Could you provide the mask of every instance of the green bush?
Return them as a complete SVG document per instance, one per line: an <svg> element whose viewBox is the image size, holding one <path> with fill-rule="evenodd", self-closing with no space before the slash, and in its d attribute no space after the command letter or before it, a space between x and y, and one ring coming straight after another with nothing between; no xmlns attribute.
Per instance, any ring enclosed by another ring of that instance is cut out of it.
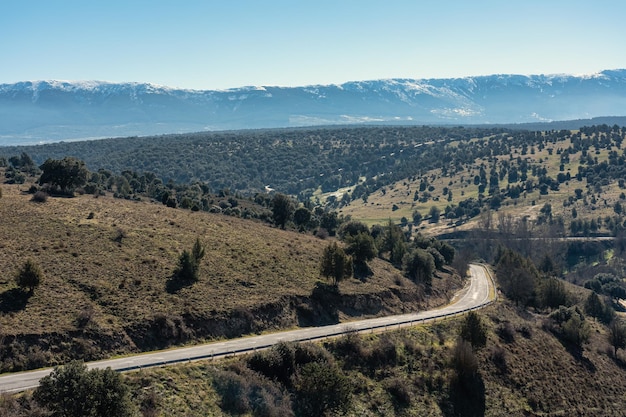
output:
<svg viewBox="0 0 626 417"><path fill-rule="evenodd" d="M199 278L199 272L200 260L205 256L205 248L197 238L196 241L191 252L184 250L179 257L177 268L175 270L175 277L181 281L190 282L196 282Z"/></svg>
<svg viewBox="0 0 626 417"><path fill-rule="evenodd" d="M40 285L40 284L43 279L43 273L37 264L32 260L28 259L20 270L16 274L15 279L18 286L23 289L28 289L31 294L36 287Z"/></svg>
<svg viewBox="0 0 626 417"><path fill-rule="evenodd" d="M41 379L39 387L34 391L33 396L37 403L51 410L53 417L81 417L85 416L98 417L112 416L121 417L136 415L130 399L130 392L119 373L109 368L88 370L86 365L80 362L72 362L66 365L55 368L51 374Z"/></svg>
<svg viewBox="0 0 626 417"><path fill-rule="evenodd" d="M433 275L435 271L435 263L432 255L425 250L420 248L416 248L409 253L405 255L403 262L403 269L406 276L414 281L418 283L423 283L427 285L431 284Z"/></svg>
<svg viewBox="0 0 626 417"><path fill-rule="evenodd" d="M486 345L487 337L486 327L484 326L480 317L475 311L470 311L465 317L460 330L460 337L464 340L470 343L474 350L478 350Z"/></svg>
<svg viewBox="0 0 626 417"><path fill-rule="evenodd" d="M295 381L294 385L296 394L296 408L299 416L312 417L316 417L334 413L344 416L350 407L352 395L350 385L350 381L341 371L336 365L325 363L315 362L311 362L300 367L295 377Z"/></svg>
<svg viewBox="0 0 626 417"><path fill-rule="evenodd" d="M272 417L293 416L289 394L274 382L242 366L233 365L230 369L218 371L213 379L213 385L221 398L220 405L222 410L238 415L243 414L255 416Z"/></svg>

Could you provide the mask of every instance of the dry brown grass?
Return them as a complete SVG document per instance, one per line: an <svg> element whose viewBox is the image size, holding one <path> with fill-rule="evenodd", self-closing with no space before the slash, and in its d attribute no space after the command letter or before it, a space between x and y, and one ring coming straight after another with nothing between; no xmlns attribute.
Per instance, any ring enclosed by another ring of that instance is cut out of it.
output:
<svg viewBox="0 0 626 417"><path fill-rule="evenodd" d="M41 339L50 334L80 334L92 343L104 334L119 341L114 350L120 353L138 348L125 336L129 329L143 328L158 315L226 320L230 313L257 311L265 306L290 309L290 300L309 297L319 279L319 259L327 242L309 235L276 229L262 223L215 214L168 208L160 204L85 195L72 198L49 198L46 203L37 204L30 201L31 196L20 191L19 186L4 185L0 208L3 226L0 230L0 266L4 272L0 285L0 328L3 336L32 336ZM373 276L364 282L354 279L340 283L340 293L350 296L381 294L389 299L389 290L416 292L416 287L382 259L371 262ZM190 250L197 236L206 247L206 254L201 263L199 282L167 292L166 286L175 269L179 255L185 248ZM29 258L34 259L44 272L44 280L30 298L16 299L12 275ZM295 312L291 311L277 323L265 318L259 329L298 324ZM406 308L396 297L377 313L401 312ZM445 292L453 288L446 279L441 281L435 301L446 302ZM359 311L338 312L338 318L347 319ZM361 311L366 315L376 311Z"/></svg>

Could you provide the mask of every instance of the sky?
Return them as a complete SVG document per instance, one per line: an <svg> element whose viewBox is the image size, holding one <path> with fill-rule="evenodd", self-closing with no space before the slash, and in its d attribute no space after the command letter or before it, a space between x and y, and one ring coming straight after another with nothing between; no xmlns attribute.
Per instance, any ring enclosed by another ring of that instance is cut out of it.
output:
<svg viewBox="0 0 626 417"><path fill-rule="evenodd" d="M0 84L31 80L95 80L117 82L144 82L187 89L225 89L246 86L292 86L338 84L350 81L397 78L449 78L496 74L588 74L607 69L626 68L626 3L622 0L525 0L310 0L103 0L1 0L0 5Z"/></svg>

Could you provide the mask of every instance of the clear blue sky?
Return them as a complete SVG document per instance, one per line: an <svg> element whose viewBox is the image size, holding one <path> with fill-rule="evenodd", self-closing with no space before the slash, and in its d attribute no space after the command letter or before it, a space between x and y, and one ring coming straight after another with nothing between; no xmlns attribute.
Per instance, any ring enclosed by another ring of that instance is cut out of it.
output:
<svg viewBox="0 0 626 417"><path fill-rule="evenodd" d="M340 83L348 81L387 78L442 78L503 73L529 74L592 73L605 69L626 68L626 2L622 0L525 0L484 1L480 0L291 0L173 0L167 1L101 0L3 0L0 4L0 83L49 79L72 80L137 81L192 89L221 89L251 85L282 86Z"/></svg>

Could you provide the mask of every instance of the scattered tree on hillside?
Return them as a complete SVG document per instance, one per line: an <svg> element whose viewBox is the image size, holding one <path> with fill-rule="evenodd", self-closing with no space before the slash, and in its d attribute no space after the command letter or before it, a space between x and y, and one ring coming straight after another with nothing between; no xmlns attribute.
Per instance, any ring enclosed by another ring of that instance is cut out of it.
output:
<svg viewBox="0 0 626 417"><path fill-rule="evenodd" d="M617 349L626 349L626 327L620 320L616 319L610 323L609 327L608 338L609 342L614 349L614 355L617 356Z"/></svg>
<svg viewBox="0 0 626 417"><path fill-rule="evenodd" d="M174 274L177 279L181 281L190 282L197 281L199 278L199 268L201 259L205 256L205 249L198 237L194 244L192 251L184 250L180 255L177 267Z"/></svg>
<svg viewBox="0 0 626 417"><path fill-rule="evenodd" d="M370 232L367 226L363 223L359 221L354 220L350 220L350 221L343 223L339 229L338 234L341 239L345 239L351 236L355 236L361 233L365 233L369 235Z"/></svg>
<svg viewBox="0 0 626 417"><path fill-rule="evenodd" d="M585 301L584 307L585 313L591 316L596 318L604 323L609 323L613 320L615 316L615 312L611 306L607 303L604 303L596 292L591 292Z"/></svg>
<svg viewBox="0 0 626 417"><path fill-rule="evenodd" d="M291 199L287 196L279 193L274 196L271 203L272 211L272 216L275 223L277 225L284 229L286 224L290 219L293 214L294 210L294 205Z"/></svg>
<svg viewBox="0 0 626 417"><path fill-rule="evenodd" d="M384 233L379 237L380 243L378 246L380 256L384 253L389 253L389 261L399 268L402 264L404 257L407 252L407 247L404 234L400 228L389 219L387 225L384 230Z"/></svg>
<svg viewBox="0 0 626 417"><path fill-rule="evenodd" d="M348 257L343 249L335 242L333 242L324 249L322 258L320 271L321 275L331 280L334 286L336 285L345 278L352 276L352 263L350 257Z"/></svg>
<svg viewBox="0 0 626 417"><path fill-rule="evenodd" d="M311 220L312 214L310 210L305 207L300 207L294 211L293 219L295 224L301 231L305 229Z"/></svg>
<svg viewBox="0 0 626 417"><path fill-rule="evenodd" d="M562 305L569 305L569 295L562 281L554 277L550 277L543 280L540 287L540 301L543 306L551 308L556 308Z"/></svg>
<svg viewBox="0 0 626 417"><path fill-rule="evenodd" d="M435 271L435 265L433 257L426 250L419 248L415 248L405 256L403 264L404 264L403 269L406 276L414 281L418 283L422 283L427 285L431 284L433 275Z"/></svg>
<svg viewBox="0 0 626 417"><path fill-rule="evenodd" d="M39 185L47 184L52 190L56 190L64 194L72 195L75 189L85 184L89 173L84 162L72 157L66 157L61 160L48 159L39 167L43 171L39 179Z"/></svg>
<svg viewBox="0 0 626 417"><path fill-rule="evenodd" d="M309 417L314 417L328 415L344 415L348 410L352 399L351 390L351 383L348 377L343 374L340 368L336 365L314 361L300 366L294 376L294 385L297 414L301 416Z"/></svg>
<svg viewBox="0 0 626 417"><path fill-rule="evenodd" d="M53 417L77 417L81 416L100 417L108 417L112 416L121 417L136 415L131 400L130 392L123 380L121 374L109 368L88 370L85 364L78 362L70 362L69 364L55 368L49 375L41 379L39 387L35 389L33 396L36 402L50 410Z"/></svg>
<svg viewBox="0 0 626 417"><path fill-rule="evenodd" d="M368 269L367 262L373 259L376 255L376 249L374 240L368 231L366 232L360 232L355 235L348 235L346 238L346 247L345 252L353 258L355 272L356 271L366 272Z"/></svg>
<svg viewBox="0 0 626 417"><path fill-rule="evenodd" d="M583 344L587 342L590 336L591 329L585 318L584 314L576 307L570 307L560 306L559 309L552 312L549 317L555 323L557 327L553 330L564 339L569 342L578 349L582 349Z"/></svg>
<svg viewBox="0 0 626 417"><path fill-rule="evenodd" d="M437 206L431 206L431 207L429 211L429 219L430 223L438 223L440 219L441 211Z"/></svg>
<svg viewBox="0 0 626 417"><path fill-rule="evenodd" d="M509 249L501 249L496 260L496 276L501 287L506 296L517 303L525 305L530 303L534 300L539 274L534 265L530 260L521 256L520 254Z"/></svg>
<svg viewBox="0 0 626 417"><path fill-rule="evenodd" d="M460 330L460 337L470 343L474 350L478 350L486 345L487 337L486 329L478 313L470 311L465 317Z"/></svg>
<svg viewBox="0 0 626 417"><path fill-rule="evenodd" d="M24 289L28 289L30 293L33 293L35 288L40 285L43 278L43 274L39 266L32 260L28 259L25 263L21 269L19 269L15 277L16 283L20 288Z"/></svg>

